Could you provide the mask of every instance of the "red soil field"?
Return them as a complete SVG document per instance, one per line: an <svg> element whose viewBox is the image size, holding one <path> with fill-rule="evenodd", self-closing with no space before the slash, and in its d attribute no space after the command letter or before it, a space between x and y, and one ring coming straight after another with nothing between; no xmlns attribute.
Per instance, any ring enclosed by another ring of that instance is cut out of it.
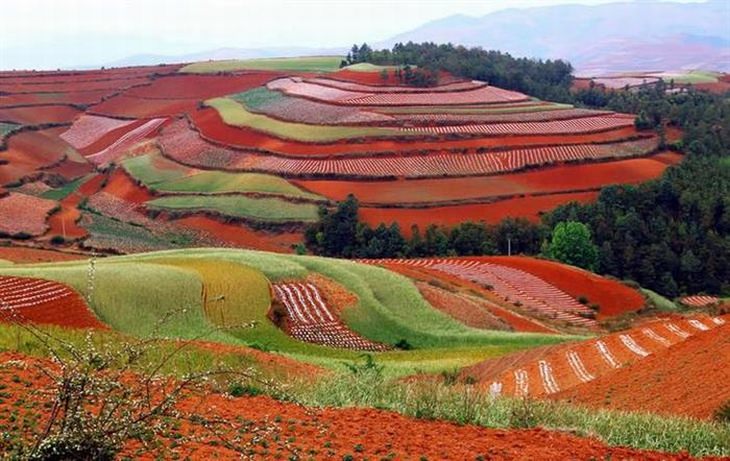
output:
<svg viewBox="0 0 730 461"><path fill-rule="evenodd" d="M662 355L668 350L673 350L698 335L710 334L719 327L716 322L721 320L704 316L689 318L677 316L643 323L630 329L592 339L524 351L485 361L464 370L462 374L476 378L483 386L493 388L495 383L502 383L500 395L511 395L541 397L554 396L582 386L586 383L593 384L617 375L627 368L641 367L655 355ZM673 373L666 360L660 366L668 373ZM652 392L646 392L647 400L656 396ZM605 395L611 394L609 389Z"/></svg>
<svg viewBox="0 0 730 461"><path fill-rule="evenodd" d="M122 95L117 95L89 108L88 113L114 117L131 118L150 118L168 116L176 116L188 112L194 111L197 105L197 101L190 99L151 99L139 98Z"/></svg>
<svg viewBox="0 0 730 461"><path fill-rule="evenodd" d="M112 144L124 135L144 124L148 120L142 119L131 122L131 123L111 130L105 133L89 144L85 146L79 146L78 150L82 155L86 156L97 153Z"/></svg>
<svg viewBox="0 0 730 461"><path fill-rule="evenodd" d="M18 193L11 193L0 198L0 234L12 235L21 234L26 234L32 236L38 236L44 233L47 229L47 218L53 209L57 207L57 202L55 201Z"/></svg>
<svg viewBox="0 0 730 461"><path fill-rule="evenodd" d="M172 222L180 226L200 231L223 243L238 248L246 248L283 253L290 253L292 246L302 242L302 235L297 233L285 233L277 234L254 230L242 225L223 223L207 216L188 216Z"/></svg>
<svg viewBox="0 0 730 461"><path fill-rule="evenodd" d="M107 183L103 190L103 192L113 195L131 203L140 204L152 199L153 195L146 189L138 185L134 181L122 168L118 168L111 174Z"/></svg>
<svg viewBox="0 0 730 461"><path fill-rule="evenodd" d="M0 259L2 259L22 264L30 263L69 261L83 259L87 258L83 255L75 254L43 249L20 247L6 247L0 246Z"/></svg>
<svg viewBox="0 0 730 461"><path fill-rule="evenodd" d="M0 106L31 105L70 104L94 104L100 102L104 97L114 94L120 90L95 90L93 91L54 93L16 94L4 96L0 96Z"/></svg>
<svg viewBox="0 0 730 461"><path fill-rule="evenodd" d="M166 65L110 68L102 70L78 71L6 71L0 72L0 82L10 84L47 83L70 81L87 81L134 78L156 74L174 73L183 65L179 64L170 64Z"/></svg>
<svg viewBox="0 0 730 461"><path fill-rule="evenodd" d="M355 153L409 150L443 150L455 148L501 148L521 146L562 145L617 141L638 135L634 127L630 127L601 133L561 136L523 136L476 138L460 140L423 141L387 140L360 143L310 144L275 138L254 130L226 125L216 110L210 107L190 113L191 119L204 138L212 142L237 148L254 148L292 156L323 156ZM95 107L91 111L100 112L98 108L118 98L114 98Z"/></svg>
<svg viewBox="0 0 730 461"><path fill-rule="evenodd" d="M7 139L8 150L0 152L0 159L8 160L8 163L0 165L0 185L16 181L39 170L49 167L63 160L65 151L72 148L58 137L65 127L34 131L25 131L14 135Z"/></svg>
<svg viewBox="0 0 730 461"><path fill-rule="evenodd" d="M263 85L267 82L281 75L276 73L258 72L225 76L207 75L182 75L158 78L150 85L134 88L124 92L125 96L154 99L189 99L204 100L229 94L242 92Z"/></svg>
<svg viewBox="0 0 730 461"><path fill-rule="evenodd" d="M610 184L631 184L643 182L660 176L667 167L667 162L678 162L683 157L678 154L659 154L645 158L622 160L612 162L571 165L563 165L527 172L481 177L383 181L294 180L294 183L305 189L334 200L343 200L352 192L362 203L381 204L419 203L464 200L546 192L565 192L571 190L595 190Z"/></svg>
<svg viewBox="0 0 730 461"><path fill-rule="evenodd" d="M34 278L20 277L0 276L0 299L4 299L3 306L0 310L0 321L14 321L56 325L66 327L108 329L94 315L88 307L83 299L76 291L61 283Z"/></svg>
<svg viewBox="0 0 730 461"><path fill-rule="evenodd" d="M523 217L533 221L538 221L540 213L552 210L559 205L574 201L581 203L586 203L596 200L598 192L582 192L510 199L488 204L460 205L418 209L396 208L378 208L364 207L360 208L360 216L362 220L372 226L376 226L382 223L388 224L394 222L398 223L405 236L410 236L412 224L418 225L422 232L430 224L451 226L470 220L475 222L482 221L493 223L508 217Z"/></svg>
<svg viewBox="0 0 730 461"><path fill-rule="evenodd" d="M29 82L10 84L3 82L0 78L0 92L15 94L32 93L61 93L90 91L107 90L117 91L149 82L147 77L114 79L78 81L74 79L52 82Z"/></svg>
<svg viewBox="0 0 730 461"><path fill-rule="evenodd" d="M48 223L50 227L47 237L51 237L58 235L68 239L79 239L88 236L88 231L77 224L82 214L78 208L79 203L84 199L89 197L98 191L102 183L106 179L104 175L99 174L90 179L80 186L78 190L70 194L59 202L62 209L50 216Z"/></svg>
<svg viewBox="0 0 730 461"><path fill-rule="evenodd" d="M34 125L50 123L70 123L82 112L73 107L64 105L49 105L47 106L24 107L14 108L0 108L0 121L4 121L26 125Z"/></svg>
<svg viewBox="0 0 730 461"><path fill-rule="evenodd" d="M643 296L637 291L619 282L605 278L584 270L570 266L540 259L518 256L497 256L493 257L477 258L483 260L519 269L539 277L576 298L583 295L588 297L590 303L598 303L601 307L597 315L599 319L618 315L640 309L645 303Z"/></svg>
<svg viewBox="0 0 730 461"><path fill-rule="evenodd" d="M66 158L59 164L43 170L49 174L58 175L68 181L72 181L93 171L93 167L87 162L79 162Z"/></svg>
<svg viewBox="0 0 730 461"><path fill-rule="evenodd" d="M721 80L713 83L697 83L692 86L698 90L702 90L717 94L723 94L730 91L730 82Z"/></svg>
<svg viewBox="0 0 730 461"><path fill-rule="evenodd" d="M451 292L424 282L418 282L417 286L422 295L432 306L464 324L475 328L495 330L507 330L511 329L508 324L497 317L485 306L486 302L473 297L468 297L464 295Z"/></svg>
<svg viewBox="0 0 730 461"><path fill-rule="evenodd" d="M725 316L725 325L709 331L699 333L684 341L613 373L552 396L553 398L590 406L629 411L644 411L672 415L680 415L708 420L722 404L730 399L730 349L730 316Z"/></svg>
<svg viewBox="0 0 730 461"><path fill-rule="evenodd" d="M673 151L663 151L651 157L652 159L666 163L668 165L675 165L681 162L684 156L681 153Z"/></svg>
<svg viewBox="0 0 730 461"><path fill-rule="evenodd" d="M170 433L157 434L156 438L162 446L143 451L144 456L139 456L139 443L129 443L119 456L153 460L157 458L238 459L242 454L225 446L213 431L194 421L221 420L225 422L220 429L236 431L242 414L253 428L261 428L261 439L252 446L257 450L253 459L284 458L292 453L308 453L317 459L342 459L346 455L379 459L393 453L393 459L467 460L482 457L494 460L524 459L539 460L590 459L640 459L650 461L691 460L688 454L675 454L608 446L595 438L582 438L570 433L540 429L520 430L500 430L433 420L418 420L387 411L361 408L336 409L330 408L319 409L278 401L268 397L231 398L216 392L190 391L182 396L176 407L185 417L179 419L180 428L174 431L183 435L183 444ZM0 423L9 424L9 416L21 421L37 415L38 424L23 427L23 431L42 426L49 416L50 396L42 391L50 386L49 378L41 371L51 365L48 359L38 359L16 353L2 353L0 359L10 366L0 369L0 383L8 396L0 404ZM20 405L19 400L30 396L38 405ZM242 442L249 442L254 435L242 432ZM357 444L361 452L354 451Z"/></svg>

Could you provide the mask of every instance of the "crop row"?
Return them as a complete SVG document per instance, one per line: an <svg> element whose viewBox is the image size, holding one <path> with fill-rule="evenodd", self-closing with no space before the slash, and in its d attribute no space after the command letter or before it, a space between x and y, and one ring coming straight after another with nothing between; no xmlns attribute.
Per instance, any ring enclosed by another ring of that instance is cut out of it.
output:
<svg viewBox="0 0 730 461"><path fill-rule="evenodd" d="M75 291L65 285L56 282L40 279L22 277L0 276L0 318L12 321L30 321L44 323L51 323L65 326L80 327L104 327L101 323L91 314L83 300Z"/></svg>
<svg viewBox="0 0 730 461"><path fill-rule="evenodd" d="M299 78L281 78L268 83L267 88L284 92L289 95L315 99L332 103L348 105L379 106L407 106L440 105L487 104L524 101L529 99L526 95L490 86L483 87L465 91L451 92L407 93L382 93L378 94L354 92L306 82Z"/></svg>
<svg viewBox="0 0 730 461"><path fill-rule="evenodd" d="M122 120L93 115L81 115L73 124L69 129L60 135L61 138L72 146L77 149L82 149L92 144L111 131L133 124L135 120Z"/></svg>
<svg viewBox="0 0 730 461"><path fill-rule="evenodd" d="M95 164L100 165L112 161L116 157L132 147L160 127L166 120L165 118L156 118L148 121L125 133L110 145L98 152L86 156L86 158Z"/></svg>
<svg viewBox="0 0 730 461"><path fill-rule="evenodd" d="M565 120L611 114L611 112L577 108L542 110L537 110L533 107L528 106L522 111L509 111L505 113L498 112L492 113L413 113L393 114L394 118L400 121L420 125L439 125L493 123L517 123Z"/></svg>
<svg viewBox="0 0 730 461"><path fill-rule="evenodd" d="M378 351L387 350L386 346L372 342L356 334L340 321L332 309L328 308L318 288L310 283L280 283L273 286L276 297L286 308L288 325L290 333L293 337L302 341L333 347L371 351Z"/></svg>
<svg viewBox="0 0 730 461"><path fill-rule="evenodd" d="M588 317L592 315L590 309L579 303L572 297L556 287L533 275L521 270L495 264L475 261L441 261L435 260L427 267L492 288L496 293L506 301L518 304L522 307L536 314L549 317L553 319L584 326L595 326L596 322Z"/></svg>
<svg viewBox="0 0 730 461"><path fill-rule="evenodd" d="M683 322L692 329L692 333L687 332L674 323L659 321L636 329L566 346L558 346L535 357L525 356L517 356L506 369L495 368L496 374L487 377L490 383L490 388L493 393L520 396L531 396L555 394L581 384L590 382L613 371L687 339L697 333L707 331L725 322L721 317L709 318L691 318Z"/></svg>
<svg viewBox="0 0 730 461"><path fill-rule="evenodd" d="M564 120L554 120L519 123L489 123L462 125L436 126L412 127L402 128L401 130L412 133L437 134L477 134L490 136L501 135L540 135L573 134L605 131L634 125L634 117L620 114L611 114L592 117L575 118Z"/></svg>
<svg viewBox="0 0 730 461"><path fill-rule="evenodd" d="M20 234L24 234L36 236L44 233L48 227L46 222L47 218L51 211L57 207L57 202L55 201L18 193L12 193L0 198L0 234L15 235Z"/></svg>
<svg viewBox="0 0 730 461"><path fill-rule="evenodd" d="M177 121L164 129L159 141L165 155L181 163L198 167L262 172L293 176L324 177L359 177L378 178L400 176L409 178L480 175L500 173L555 163L646 155L657 148L657 140L653 138L618 143L570 145L517 149L501 152L473 153L467 154L447 152L422 156L408 156L319 159L288 158L262 155L244 151L236 151L213 145L204 141L182 121Z"/></svg>
<svg viewBox="0 0 730 461"><path fill-rule="evenodd" d="M266 171L273 173L300 176L351 177L385 177L402 176L407 178L478 175L493 174L518 170L529 167L571 161L591 160L635 155L648 153L655 148L655 140L649 142L625 143L602 145L576 145L514 150L495 153L471 154L445 153L422 156L370 158L318 159L297 159L249 155L238 158L235 164L236 168Z"/></svg>
<svg viewBox="0 0 730 461"><path fill-rule="evenodd" d="M413 260L404 259L400 260L388 260L389 263L403 264L443 272L462 279L480 284L492 290L507 302L512 303L528 310L535 314L578 325L594 327L597 323L588 317L592 316L592 311L569 295L553 285L538 277L522 270L498 264L479 261L439 259L427 259Z"/></svg>
<svg viewBox="0 0 730 461"><path fill-rule="evenodd" d="M382 86L368 85L357 83L318 77L305 80L306 82L347 91L366 93L427 93L456 92L475 89L487 86L485 82L475 80L451 83L434 87L425 88L401 86Z"/></svg>
<svg viewBox="0 0 730 461"><path fill-rule="evenodd" d="M688 306L697 307L703 307L711 305L719 302L719 298L713 296L703 295L696 295L692 296L688 296L680 299L680 302Z"/></svg>

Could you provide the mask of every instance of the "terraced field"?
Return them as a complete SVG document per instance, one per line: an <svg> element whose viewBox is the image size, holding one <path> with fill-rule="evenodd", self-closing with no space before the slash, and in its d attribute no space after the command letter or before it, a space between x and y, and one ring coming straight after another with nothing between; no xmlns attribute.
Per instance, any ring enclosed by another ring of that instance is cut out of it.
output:
<svg viewBox="0 0 730 461"><path fill-rule="evenodd" d="M355 192L364 205L361 218L371 224L398 222L407 234L412 224L435 223L449 226L467 220L495 221L510 216L532 219L562 202L594 200L600 187L615 183L635 183L655 177L679 157L664 163L635 158L654 155L660 145L657 135L635 130L632 115L582 109L541 100L480 81L465 80L440 72L438 86L423 88L402 85L391 68L384 80L379 66L361 65L340 69L337 57L200 62L184 66L158 66L78 72L20 73L1 76L0 119L7 149L0 153L0 187L10 185L22 193L49 188L59 197L61 210L48 218L49 231L37 237L47 242L58 236L78 247L128 252L134 249L175 248L180 242L289 249L307 222L317 220L317 207ZM120 169L126 171L123 194L88 196L92 214L85 213L86 199L77 196L67 199L62 192L75 181L96 171L111 181ZM141 245L143 237L156 234L149 222L161 222L152 247ZM46 123L59 124L53 128L13 132L20 124L34 128ZM259 236L268 234L276 245L265 244ZM120 239L125 228L133 238ZM126 228L130 224L142 225L141 229Z"/></svg>

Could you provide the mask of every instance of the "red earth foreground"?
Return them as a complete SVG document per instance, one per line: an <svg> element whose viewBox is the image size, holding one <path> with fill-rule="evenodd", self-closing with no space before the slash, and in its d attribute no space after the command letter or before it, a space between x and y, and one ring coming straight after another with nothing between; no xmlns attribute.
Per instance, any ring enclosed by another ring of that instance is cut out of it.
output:
<svg viewBox="0 0 730 461"><path fill-rule="evenodd" d="M520 459L539 460L638 459L645 460L692 460L687 454L672 454L608 446L595 439L578 437L569 433L539 429L525 430L497 430L438 421L417 420L386 411L356 408L342 409L317 409L277 401L267 397L251 397L233 398L214 393L185 396L178 404L178 410L187 415L196 414L208 419L221 418L221 427L236 428L248 422L249 432L243 434L241 443L245 444L255 435L260 437L258 443L250 445L254 459L342 459L348 454L355 459L379 459L383 457L398 460L470 460L479 457L494 460ZM43 403L49 397L39 392L48 386L48 379L38 367L49 363L18 354L3 353L0 359L6 366L0 368L0 382L7 397L0 402L0 424L8 424L11 416L21 422L38 415L42 422L48 415ZM129 443L121 455L142 459L170 458L175 457L195 459L241 459L241 453L226 447L216 435L186 418L173 433L160 435L161 448L151 451L142 450L137 443ZM180 443L180 434L186 442ZM27 404L19 404L22 398Z"/></svg>

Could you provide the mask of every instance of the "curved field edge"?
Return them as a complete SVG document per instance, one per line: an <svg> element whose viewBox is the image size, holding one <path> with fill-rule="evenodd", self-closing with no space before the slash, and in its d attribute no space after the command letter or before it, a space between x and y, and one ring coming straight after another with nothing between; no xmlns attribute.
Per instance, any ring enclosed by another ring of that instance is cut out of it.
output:
<svg viewBox="0 0 730 461"><path fill-rule="evenodd" d="M318 273L344 286L359 298L357 305L343 312L343 320L356 332L372 340L392 344L405 338L417 350L387 352L377 354L387 365L391 374L400 375L418 371L434 371L470 365L484 359L527 347L555 343L578 338L565 336L484 331L466 327L427 304L411 280L383 269L342 260L224 249L201 249L197 250L176 250L101 259L96 262L95 287L89 304L100 319L119 331L137 336L152 335L155 324L172 310L181 310L159 331L163 336L181 338L203 337L207 340L230 344L242 344L290 355L298 359L329 366L337 366L335 359L356 358L360 353L299 342L289 337L266 318L266 307L248 311L246 320L257 321L255 328L217 329L206 317L201 295L207 278L227 276L209 271L202 275L196 268L216 262L239 264L261 271L270 281L305 278L310 272ZM0 273L40 277L65 282L88 297L88 261L2 266Z"/></svg>

